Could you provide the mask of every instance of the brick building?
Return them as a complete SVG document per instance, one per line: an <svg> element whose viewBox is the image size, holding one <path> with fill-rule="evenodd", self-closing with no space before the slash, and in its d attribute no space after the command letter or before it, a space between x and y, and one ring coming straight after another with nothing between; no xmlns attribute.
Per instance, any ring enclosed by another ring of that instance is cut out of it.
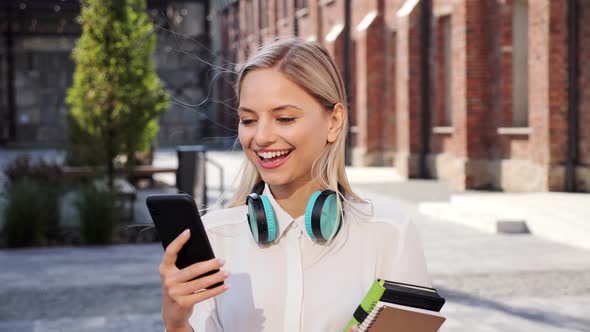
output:
<svg viewBox="0 0 590 332"><path fill-rule="evenodd" d="M583 66L584 60L590 59L590 25L580 24L590 17L590 1L579 0L301 0L226 0L212 2L213 38L218 40L217 52L234 65L243 62L260 44L281 36L294 36L321 41L329 49L345 76L351 105L351 163L355 165L394 166L403 176L444 179L455 189L482 188L515 191L590 191L590 67ZM225 84L217 93L229 98L232 94L231 86ZM232 114L229 106L224 106L222 114ZM232 116L227 115L228 125L236 124Z"/></svg>

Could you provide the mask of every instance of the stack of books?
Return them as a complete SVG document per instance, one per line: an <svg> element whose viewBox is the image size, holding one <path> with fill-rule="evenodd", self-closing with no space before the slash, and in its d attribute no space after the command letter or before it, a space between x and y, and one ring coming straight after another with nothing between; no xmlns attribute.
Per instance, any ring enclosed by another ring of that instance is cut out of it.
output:
<svg viewBox="0 0 590 332"><path fill-rule="evenodd" d="M439 313L446 300L433 288L395 282L381 279L377 279L373 284L362 302L355 311L352 318L344 331L348 332L353 325L358 326L358 331L383 332L436 332L446 319Z"/></svg>

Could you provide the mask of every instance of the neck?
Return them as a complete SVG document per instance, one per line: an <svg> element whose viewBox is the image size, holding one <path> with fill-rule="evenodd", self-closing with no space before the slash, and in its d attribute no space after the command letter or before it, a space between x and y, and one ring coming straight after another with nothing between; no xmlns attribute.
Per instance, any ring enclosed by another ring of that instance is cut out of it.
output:
<svg viewBox="0 0 590 332"><path fill-rule="evenodd" d="M314 181L308 181L302 184L298 184L294 183L285 185L277 185L269 186L274 198L284 211L288 213L292 218L296 218L304 214L309 199L314 192L320 190L319 184Z"/></svg>

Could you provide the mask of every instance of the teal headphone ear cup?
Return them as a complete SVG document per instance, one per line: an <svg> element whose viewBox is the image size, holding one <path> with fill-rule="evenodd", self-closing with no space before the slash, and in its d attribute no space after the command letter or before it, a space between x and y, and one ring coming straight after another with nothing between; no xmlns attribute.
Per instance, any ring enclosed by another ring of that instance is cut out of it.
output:
<svg viewBox="0 0 590 332"><path fill-rule="evenodd" d="M277 228L274 213L270 202L267 197L254 193L249 195L247 199L248 212L247 217L252 234L256 243L265 243L273 241L276 237Z"/></svg>
<svg viewBox="0 0 590 332"><path fill-rule="evenodd" d="M333 238L336 233L338 232L341 220L338 210L337 201L337 195L334 191L328 190L314 192L311 196L306 207L305 218L305 225L308 235L314 240L318 239L327 241Z"/></svg>
<svg viewBox="0 0 590 332"><path fill-rule="evenodd" d="M339 227L338 226L340 222L340 217L338 212L337 199L337 194L333 193L328 196L324 202L322 207L320 221L320 228L322 236L325 240L330 240L335 234Z"/></svg>
<svg viewBox="0 0 590 332"><path fill-rule="evenodd" d="M258 226L257 214L254 207L254 202L253 204L249 198L248 200L248 205L247 203L248 209L248 220L251 232L253 236L256 243L259 243L260 240Z"/></svg>
<svg viewBox="0 0 590 332"><path fill-rule="evenodd" d="M266 222L267 226L268 236L267 242L273 242L276 237L276 231L277 229L276 224L276 220L272 206L272 205L267 197L262 195L259 197L261 197L266 217Z"/></svg>
<svg viewBox="0 0 590 332"><path fill-rule="evenodd" d="M312 240L317 240L316 236L314 234L312 224L312 215L314 206L317 199L321 193L321 191L317 191L312 194L312 195L309 200L306 207L305 214L304 219L305 217L305 227L308 234Z"/></svg>

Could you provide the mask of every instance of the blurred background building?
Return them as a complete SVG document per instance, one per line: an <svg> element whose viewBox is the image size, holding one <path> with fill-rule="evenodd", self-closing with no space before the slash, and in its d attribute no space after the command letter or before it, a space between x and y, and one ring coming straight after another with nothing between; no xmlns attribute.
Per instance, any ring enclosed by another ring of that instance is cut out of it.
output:
<svg viewBox="0 0 590 332"><path fill-rule="evenodd" d="M352 122L349 159L353 165L394 166L403 177L440 178L458 190L473 188L513 191L590 191L590 67L581 65L590 57L590 26L580 23L590 19L590 0L485 0L211 0L211 31L215 52L231 63L242 63L261 44L282 36L300 36L305 39L320 41L327 47L340 67L348 88ZM216 90L225 99L231 99L233 92L223 81ZM216 105L227 112L223 105Z"/></svg>
<svg viewBox="0 0 590 332"><path fill-rule="evenodd" d="M440 178L458 190L474 188L513 191L590 191L590 68L581 64L590 57L590 27L580 23L590 18L590 2L582 0L551 1L547 0L265 0L148 0L148 10L155 23L158 42L155 58L157 70L167 90L173 98L173 106L160 120L159 145L200 144L227 146L235 140L236 126L234 80L239 67L261 44L282 36L296 36L322 42L334 57L342 72L349 94L351 124L348 160L351 165L393 167L406 178ZM70 55L80 34L80 26L77 22L81 4L76 0L15 0L1 2L0 45L0 143L9 146L59 146L64 140L66 107L63 98L71 84L74 67Z"/></svg>
<svg viewBox="0 0 590 332"><path fill-rule="evenodd" d="M10 146L26 147L41 146L59 146L64 143L66 105L64 101L67 89L71 86L74 69L71 53L81 33L81 27L77 21L80 13L80 2L76 0L7 0L0 3L0 143ZM160 120L159 145L165 145L197 143L207 138L221 136L214 114L207 97L210 78L208 61L211 56L209 49L208 1L200 0L148 0L148 12L155 25L154 33L159 36L155 56L156 68L165 88L173 98L173 106ZM208 140L209 144L220 143Z"/></svg>

